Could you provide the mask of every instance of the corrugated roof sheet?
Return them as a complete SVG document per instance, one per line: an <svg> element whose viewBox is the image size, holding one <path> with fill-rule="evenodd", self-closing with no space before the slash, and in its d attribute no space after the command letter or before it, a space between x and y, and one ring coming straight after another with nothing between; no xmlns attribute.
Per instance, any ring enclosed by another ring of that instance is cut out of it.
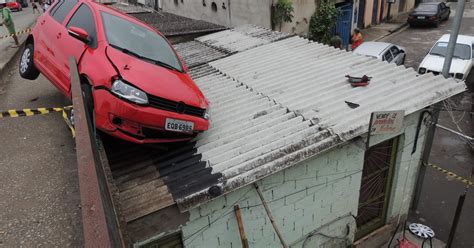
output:
<svg viewBox="0 0 474 248"><path fill-rule="evenodd" d="M196 41L188 41L190 42L179 43L174 45L175 48L179 55L183 60L187 67L190 68L210 62L223 57L228 56L228 53L224 52L203 44L203 43Z"/></svg>
<svg viewBox="0 0 474 248"><path fill-rule="evenodd" d="M227 27L204 21L189 18L162 11L154 11L150 13L130 13L131 15L140 20L157 29L161 32L166 36L171 36L191 34L199 33L203 34L205 33L219 31L227 29Z"/></svg>
<svg viewBox="0 0 474 248"><path fill-rule="evenodd" d="M367 132L371 112L382 110L403 110L409 114L461 92L465 89L464 83L427 74L418 76L413 69L409 69L329 47L298 37L291 37L242 52L208 63L216 71L199 67L200 73L193 73L195 81L211 102L211 129L197 138L197 150L215 173L223 173L219 185L225 193L246 185ZM206 189L177 200L181 210L189 209L211 198ZM371 84L366 87L352 88L345 77L348 74L354 76L361 76L365 74L372 77ZM215 39L213 44L225 44L230 37L224 36L225 31L214 35ZM233 44L245 44L235 49L248 48L247 44L255 44L253 39L242 37L243 41L236 40ZM349 107L346 101L360 105L354 109Z"/></svg>
<svg viewBox="0 0 474 248"><path fill-rule="evenodd" d="M238 27L232 29L203 36L196 38L196 40L203 43L227 52L229 53L233 53L242 51L259 46L270 43L277 40L283 39L289 37L289 34L273 31L260 27L252 25L246 25Z"/></svg>

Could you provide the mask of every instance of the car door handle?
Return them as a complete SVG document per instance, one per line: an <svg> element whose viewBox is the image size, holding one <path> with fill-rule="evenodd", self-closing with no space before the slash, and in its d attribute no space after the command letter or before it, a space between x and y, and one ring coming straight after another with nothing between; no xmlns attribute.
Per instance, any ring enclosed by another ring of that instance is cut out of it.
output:
<svg viewBox="0 0 474 248"><path fill-rule="evenodd" d="M57 39L60 39L62 35L62 33L59 33L56 35Z"/></svg>

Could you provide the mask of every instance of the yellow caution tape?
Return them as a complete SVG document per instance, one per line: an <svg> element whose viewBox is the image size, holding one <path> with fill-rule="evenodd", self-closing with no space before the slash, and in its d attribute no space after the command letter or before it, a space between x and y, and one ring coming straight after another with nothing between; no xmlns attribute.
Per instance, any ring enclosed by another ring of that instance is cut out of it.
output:
<svg viewBox="0 0 474 248"><path fill-rule="evenodd" d="M0 118L17 117L24 117L28 116L41 115L56 112L63 112L64 110L68 110L72 109L72 106L67 106L63 108L45 108L29 109L15 110L11 110L0 112Z"/></svg>
<svg viewBox="0 0 474 248"><path fill-rule="evenodd" d="M25 117L37 115L41 115L58 112L62 112L62 116L64 120L68 126L71 131L73 138L76 136L75 129L69 118L68 119L67 111L72 111L72 106L68 106L61 108L57 107L53 108L41 108L31 109L13 110L9 110L1 112L0 113L0 119L3 118L21 117Z"/></svg>
<svg viewBox="0 0 474 248"><path fill-rule="evenodd" d="M460 176L452 172L438 166L430 163L426 164L437 170L465 184L470 186L474 186L474 182L470 181L470 180Z"/></svg>
<svg viewBox="0 0 474 248"><path fill-rule="evenodd" d="M73 111L72 110L71 108L67 109L66 109L62 111L62 116L64 120L69 128L74 139L76 136L76 134L75 129L73 125L67 115L67 112L65 112L69 110Z"/></svg>
<svg viewBox="0 0 474 248"><path fill-rule="evenodd" d="M27 29L26 29L22 31L17 32L15 33L16 35L20 35L31 32L31 29L29 28ZM10 35L0 36L0 39L3 39L8 38L13 36L14 34L8 34Z"/></svg>

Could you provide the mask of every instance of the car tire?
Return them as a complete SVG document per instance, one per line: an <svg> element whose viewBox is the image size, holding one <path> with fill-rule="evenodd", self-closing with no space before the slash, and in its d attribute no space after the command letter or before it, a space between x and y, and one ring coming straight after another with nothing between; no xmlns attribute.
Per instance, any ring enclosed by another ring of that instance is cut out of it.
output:
<svg viewBox="0 0 474 248"><path fill-rule="evenodd" d="M440 24L440 19L439 19L434 23L436 24L434 24L436 28L438 28Z"/></svg>
<svg viewBox="0 0 474 248"><path fill-rule="evenodd" d="M34 57L34 47L32 43L28 43L23 50L19 65L19 73L21 77L26 79L33 80L37 79L40 73L39 71L34 64L33 55Z"/></svg>
<svg viewBox="0 0 474 248"><path fill-rule="evenodd" d="M84 107L89 120L91 121L91 127L94 131L95 134L95 114L93 97L92 86L86 83L82 83L84 84L81 84L81 88L83 96L84 103Z"/></svg>

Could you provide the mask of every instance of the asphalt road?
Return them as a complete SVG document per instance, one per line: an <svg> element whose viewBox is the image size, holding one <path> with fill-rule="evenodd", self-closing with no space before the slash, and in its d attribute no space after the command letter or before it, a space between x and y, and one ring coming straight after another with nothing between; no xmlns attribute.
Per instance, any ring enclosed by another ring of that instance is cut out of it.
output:
<svg viewBox="0 0 474 248"><path fill-rule="evenodd" d="M82 247L82 231L78 177L74 141L71 134L59 113L38 116L0 119L0 247ZM33 81L23 80L18 73L18 56L15 57L14 65L0 81L0 110L46 107L63 107L64 98L52 84L42 76L37 80Z"/></svg>
<svg viewBox="0 0 474 248"><path fill-rule="evenodd" d="M448 237L459 195L464 191L464 185L460 182L431 168L427 168L424 180L422 195L418 209L410 214L409 221L426 224L434 229L437 238L446 242ZM464 140L453 134L443 130L437 129L430 158L431 162L468 179L474 162L474 153ZM432 46L444 34L450 32L456 7L454 3L451 7L452 12L449 20L441 24L439 28L430 27L414 28L408 28L383 40L405 47L407 53L406 66L417 68L419 64ZM474 247L474 188L471 188L467 195L460 221L457 230L454 242L452 247ZM453 97L451 101L456 111L452 111L454 119L464 133L470 136L474 136L474 119L465 110L470 111L473 93L466 92L461 95ZM467 2L460 34L474 35L474 2ZM439 123L450 128L458 130L448 111L441 111ZM473 71L469 80L473 83L474 73Z"/></svg>

